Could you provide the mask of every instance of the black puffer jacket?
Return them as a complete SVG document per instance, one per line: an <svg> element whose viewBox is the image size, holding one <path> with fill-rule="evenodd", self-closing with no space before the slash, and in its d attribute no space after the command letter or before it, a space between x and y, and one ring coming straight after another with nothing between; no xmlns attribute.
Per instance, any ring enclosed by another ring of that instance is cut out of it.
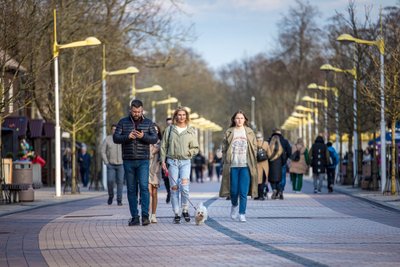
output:
<svg viewBox="0 0 400 267"><path fill-rule="evenodd" d="M143 131L144 135L142 139L129 139L129 134L134 130L135 126L133 119L129 114L129 116L121 119L118 123L115 132L113 136L113 141L117 144L122 144L123 160L145 160L150 158L150 149L149 145L157 143L158 139L155 124L149 119L143 117L142 121L138 124L137 131Z"/></svg>
<svg viewBox="0 0 400 267"><path fill-rule="evenodd" d="M324 143L324 139L320 136L318 136L315 141L310 150L310 156L311 164L313 171L313 173L317 174L324 173L326 172L326 168L328 164L329 160L329 152L326 145Z"/></svg>

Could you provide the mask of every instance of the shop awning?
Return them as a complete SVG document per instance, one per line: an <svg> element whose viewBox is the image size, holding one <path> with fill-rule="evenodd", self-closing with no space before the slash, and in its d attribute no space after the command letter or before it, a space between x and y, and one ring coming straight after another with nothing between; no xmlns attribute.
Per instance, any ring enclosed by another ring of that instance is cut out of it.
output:
<svg viewBox="0 0 400 267"><path fill-rule="evenodd" d="M41 137L46 138L54 138L55 136L55 125L53 123L49 122L44 122L43 125L43 136Z"/></svg>
<svg viewBox="0 0 400 267"><path fill-rule="evenodd" d="M44 121L41 119L31 119L29 122L29 137L32 138L38 138L42 137L43 133L43 125Z"/></svg>
<svg viewBox="0 0 400 267"><path fill-rule="evenodd" d="M26 136L27 132L28 124L28 118L23 116L19 116L21 117L7 117L5 118L2 126L5 127L9 128L14 129L18 137L25 136Z"/></svg>

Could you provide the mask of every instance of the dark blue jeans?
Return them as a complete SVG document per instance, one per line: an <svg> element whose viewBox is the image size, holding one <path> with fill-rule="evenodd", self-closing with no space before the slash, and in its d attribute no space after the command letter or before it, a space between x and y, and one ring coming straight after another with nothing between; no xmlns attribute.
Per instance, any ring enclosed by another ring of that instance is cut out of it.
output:
<svg viewBox="0 0 400 267"><path fill-rule="evenodd" d="M239 214L245 214L246 212L247 200L247 196L249 191L250 183L250 172L248 167L232 167L230 170L230 187L231 203L234 207L238 205L238 198L240 199L239 204Z"/></svg>
<svg viewBox="0 0 400 267"><path fill-rule="evenodd" d="M107 164L107 184L109 197L112 198L114 197L114 186L116 183L117 189L117 201L120 202L122 201L123 180L124 178L124 169L123 165Z"/></svg>
<svg viewBox="0 0 400 267"><path fill-rule="evenodd" d="M137 191L139 186L140 190L141 204L141 216L148 216L150 196L148 187L149 175L149 160L124 160L123 164L124 168L127 188L127 195L131 216L132 217L138 216L138 204Z"/></svg>
<svg viewBox="0 0 400 267"><path fill-rule="evenodd" d="M81 178L84 188L85 186L86 188L89 182L90 169L81 168L80 170Z"/></svg>
<svg viewBox="0 0 400 267"><path fill-rule="evenodd" d="M286 176L287 166L286 164L282 166L282 178L280 184L280 190L283 191L284 191L286 183Z"/></svg>

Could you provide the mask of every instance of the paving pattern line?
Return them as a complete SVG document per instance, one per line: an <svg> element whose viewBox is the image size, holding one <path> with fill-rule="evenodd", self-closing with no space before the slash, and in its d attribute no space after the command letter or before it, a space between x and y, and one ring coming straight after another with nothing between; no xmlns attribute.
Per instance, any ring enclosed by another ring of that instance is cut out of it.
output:
<svg viewBox="0 0 400 267"><path fill-rule="evenodd" d="M245 244L264 251L278 256L294 262L306 266L314 266L316 267L329 266L324 264L308 259L286 251L276 248L273 246L254 240L228 228L222 225L215 220L210 217L209 216L205 224L215 230L233 239ZM219 198L212 198L207 200L204 204L207 208L214 202Z"/></svg>

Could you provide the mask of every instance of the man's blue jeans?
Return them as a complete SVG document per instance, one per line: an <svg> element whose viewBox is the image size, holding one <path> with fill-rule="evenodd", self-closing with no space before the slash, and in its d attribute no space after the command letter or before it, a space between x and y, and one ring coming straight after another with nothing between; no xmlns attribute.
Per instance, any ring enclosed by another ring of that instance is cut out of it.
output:
<svg viewBox="0 0 400 267"><path fill-rule="evenodd" d="M246 212L247 200L247 196L249 191L250 183L250 173L248 167L232 167L230 170L230 190L231 202L233 206L238 206L238 198L240 199L239 204L239 214L245 214Z"/></svg>
<svg viewBox="0 0 400 267"><path fill-rule="evenodd" d="M286 178L287 164L286 164L282 166L282 178L280 184L280 188L282 192L284 191L286 183Z"/></svg>
<svg viewBox="0 0 400 267"><path fill-rule="evenodd" d="M149 194L148 184L149 178L149 160L124 160L123 164L125 173L125 177L127 186L127 194L131 216L132 217L138 216L138 201L137 194L138 186L140 187L141 207L141 216L148 216L150 195Z"/></svg>
<svg viewBox="0 0 400 267"><path fill-rule="evenodd" d="M107 185L109 197L112 198L114 197L114 184L116 184L117 188L117 201L120 202L122 201L123 180L124 178L124 169L123 165L108 164L106 165L107 169Z"/></svg>

